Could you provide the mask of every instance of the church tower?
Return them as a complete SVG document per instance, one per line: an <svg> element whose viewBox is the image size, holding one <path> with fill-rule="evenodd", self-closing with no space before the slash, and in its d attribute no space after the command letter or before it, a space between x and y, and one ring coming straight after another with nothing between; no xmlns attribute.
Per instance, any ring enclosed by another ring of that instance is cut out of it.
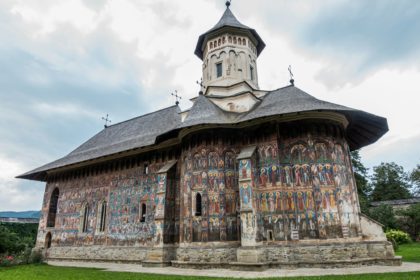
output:
<svg viewBox="0 0 420 280"><path fill-rule="evenodd" d="M225 12L219 21L215 26L199 37L195 50L195 54L203 61L202 68L203 90L206 95L214 95L214 88L226 87L221 95L228 96L235 94L243 90L233 87L231 91L227 88L246 82L251 91L259 89L258 81L257 62L257 58L266 45L255 30L239 22L229 8L231 2L227 1Z"/></svg>

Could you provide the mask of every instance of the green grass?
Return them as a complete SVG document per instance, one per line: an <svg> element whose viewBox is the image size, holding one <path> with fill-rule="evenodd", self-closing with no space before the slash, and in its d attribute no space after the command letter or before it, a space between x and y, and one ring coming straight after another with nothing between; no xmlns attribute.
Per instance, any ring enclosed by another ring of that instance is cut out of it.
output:
<svg viewBox="0 0 420 280"><path fill-rule="evenodd" d="M109 272L92 268L82 268L60 267L44 265L23 265L7 268L0 268L0 279L3 280L85 280L157 280L176 280L183 279L200 280L211 279L216 280L229 279L227 278L195 277L179 276L172 276L136 273L120 272ZM313 280L317 279L328 280L332 279L355 280L363 279L364 280L409 280L420 279L420 272L408 272L406 273L369 274L337 276L324 276L304 277L282 278L264 278L267 279L292 279L296 280L309 279Z"/></svg>
<svg viewBox="0 0 420 280"><path fill-rule="evenodd" d="M401 256L403 257L403 261L410 262L416 262L420 263L420 242L414 242L412 243L399 245L399 246L398 250L394 253L396 253L396 255Z"/></svg>

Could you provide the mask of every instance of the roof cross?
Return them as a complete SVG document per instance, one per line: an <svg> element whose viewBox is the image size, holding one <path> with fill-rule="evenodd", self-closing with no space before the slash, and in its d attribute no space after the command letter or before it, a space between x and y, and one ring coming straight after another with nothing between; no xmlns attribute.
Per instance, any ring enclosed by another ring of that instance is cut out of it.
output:
<svg viewBox="0 0 420 280"><path fill-rule="evenodd" d="M231 4L231 1L233 0L227 0L225 3L225 4L228 9Z"/></svg>
<svg viewBox="0 0 420 280"><path fill-rule="evenodd" d="M108 122L111 123L111 119L110 121L109 116L107 113L106 117L102 117L102 121L103 119L105 121L104 128L107 128L108 126Z"/></svg>
<svg viewBox="0 0 420 280"><path fill-rule="evenodd" d="M199 94L202 95L203 93L203 89L204 89L206 88L203 83L203 79L201 77L200 82L198 81L195 82L199 85L200 85L200 89Z"/></svg>
<svg viewBox="0 0 420 280"><path fill-rule="evenodd" d="M290 64L288 68L288 69L290 76L290 82L293 87L294 85L294 79L293 78L294 76L292 72L292 68Z"/></svg>
<svg viewBox="0 0 420 280"><path fill-rule="evenodd" d="M175 97L176 101L175 104L178 105L179 104L179 100L183 98L182 97L178 95L177 94L177 90L175 90L173 94L172 92L171 95Z"/></svg>

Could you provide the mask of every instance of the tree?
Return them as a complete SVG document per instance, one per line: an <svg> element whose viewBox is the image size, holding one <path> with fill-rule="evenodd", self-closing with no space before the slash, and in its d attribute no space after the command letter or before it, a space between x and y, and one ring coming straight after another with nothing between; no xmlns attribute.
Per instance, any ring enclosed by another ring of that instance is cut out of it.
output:
<svg viewBox="0 0 420 280"><path fill-rule="evenodd" d="M417 196L420 196L420 164L418 164L413 170L410 175L410 179L412 183L413 187L413 194Z"/></svg>
<svg viewBox="0 0 420 280"><path fill-rule="evenodd" d="M373 168L374 173L371 179L372 181L373 190L370 198L374 201L381 201L388 200L403 199L410 198L411 196L409 189L408 177L404 170L402 166L400 166L393 162L389 163L380 163L382 164Z"/></svg>
<svg viewBox="0 0 420 280"><path fill-rule="evenodd" d="M371 187L368 181L368 177L367 173L368 169L365 167L361 161L361 157L358 149L350 153L356 183L361 211L366 214L368 214L369 202L369 194L371 191Z"/></svg>
<svg viewBox="0 0 420 280"><path fill-rule="evenodd" d="M405 209L397 211L398 219L398 223L400 228L409 233L412 239L415 240L420 237L420 204L414 204Z"/></svg>
<svg viewBox="0 0 420 280"><path fill-rule="evenodd" d="M390 229L395 229L396 227L396 220L394 212L392 206L384 204L382 204L378 206L370 209L369 212L369 217L383 224L385 230Z"/></svg>

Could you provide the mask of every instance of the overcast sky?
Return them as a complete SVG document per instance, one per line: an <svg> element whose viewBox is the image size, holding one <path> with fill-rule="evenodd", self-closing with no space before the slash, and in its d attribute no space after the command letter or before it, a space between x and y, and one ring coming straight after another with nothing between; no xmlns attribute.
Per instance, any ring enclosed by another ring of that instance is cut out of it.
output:
<svg viewBox="0 0 420 280"><path fill-rule="evenodd" d="M114 0L32 0L28 1L0 0L0 210L40 210L45 185L39 182L14 179L15 176L64 156L103 128L101 117L108 113L114 123L172 105L174 101L169 94L175 90L182 95L181 106L186 109L191 105L188 99L196 95L199 89L195 82L201 78L201 62L193 53L198 36L216 24L225 9L224 0ZM387 118L390 131L376 143L362 149L362 161L370 168L383 162L394 161L410 171L420 160L420 1L322 0L318 1L280 0L233 0L231 10L241 22L256 29L267 45L258 60L259 84L262 89L271 90L287 85L289 78L287 68L292 65L297 87L320 99L367 111Z"/></svg>

